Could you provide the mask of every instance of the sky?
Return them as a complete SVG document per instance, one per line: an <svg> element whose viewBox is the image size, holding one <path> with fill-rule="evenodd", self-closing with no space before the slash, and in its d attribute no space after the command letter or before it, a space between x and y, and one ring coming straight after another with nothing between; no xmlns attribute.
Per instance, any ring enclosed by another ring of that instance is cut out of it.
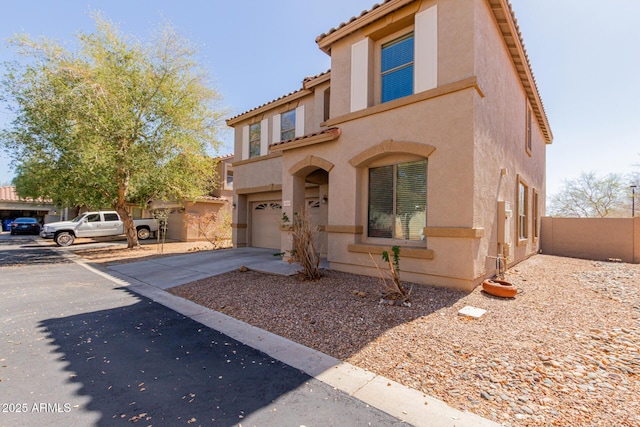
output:
<svg viewBox="0 0 640 427"><path fill-rule="evenodd" d="M223 97L221 105L229 110L229 118L301 88L303 77L316 75L330 69L330 57L318 49L315 40L317 36L371 7L377 0L271 0L247 0L240 2L216 0L0 0L0 62L14 58L13 52L5 41L18 32L53 39L70 46L79 31L90 32L96 30L90 13L101 10L105 17L117 24L122 32L146 40L161 22L167 21L201 49L197 60L212 74L217 89ZM547 195L561 191L564 181L577 178L581 172L593 171L600 175L640 171L640 86L637 82L640 68L640 25L636 22L640 12L640 0L614 0L607 2L591 0L511 0L554 137L553 143L547 147ZM8 184L13 177L7 154L0 151L0 185ZM219 154L232 153L232 133L225 130L220 135L224 143ZM11 118L5 105L0 104L0 127L6 126Z"/></svg>

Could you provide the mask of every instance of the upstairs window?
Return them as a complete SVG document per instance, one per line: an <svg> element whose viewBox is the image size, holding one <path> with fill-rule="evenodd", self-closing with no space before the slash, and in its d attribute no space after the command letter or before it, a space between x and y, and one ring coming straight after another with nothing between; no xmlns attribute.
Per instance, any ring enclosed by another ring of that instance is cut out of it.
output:
<svg viewBox="0 0 640 427"><path fill-rule="evenodd" d="M291 110L281 115L280 132L281 130L280 141L286 141L292 139L296 137L296 110Z"/></svg>
<svg viewBox="0 0 640 427"><path fill-rule="evenodd" d="M413 94L414 92L414 35L411 33L400 38L387 43L382 46L381 55L381 79L382 83L381 96L381 102L386 102Z"/></svg>
<svg viewBox="0 0 640 427"><path fill-rule="evenodd" d="M233 168L230 164L226 163L225 162L226 176L226 180L224 186L225 189L232 190L233 188Z"/></svg>
<svg viewBox="0 0 640 427"><path fill-rule="evenodd" d="M261 127L260 123L256 123L249 126L249 158L258 157L260 156L261 136Z"/></svg>
<svg viewBox="0 0 640 427"><path fill-rule="evenodd" d="M519 241L523 241L528 239L528 207L529 202L528 187L523 181L519 181L518 184L518 237Z"/></svg>
<svg viewBox="0 0 640 427"><path fill-rule="evenodd" d="M422 160L378 167L369 168L368 209L368 237L373 237L410 240L423 240L423 229L426 225L427 175L427 160Z"/></svg>

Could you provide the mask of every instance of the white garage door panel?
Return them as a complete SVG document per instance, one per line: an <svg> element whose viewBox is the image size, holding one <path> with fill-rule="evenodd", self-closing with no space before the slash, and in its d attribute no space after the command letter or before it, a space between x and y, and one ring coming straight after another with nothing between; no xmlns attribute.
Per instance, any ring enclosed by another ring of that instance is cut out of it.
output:
<svg viewBox="0 0 640 427"><path fill-rule="evenodd" d="M251 246L255 247L275 249L280 249L280 238L281 234L280 229L280 225L282 214L282 208L281 204L273 202L260 202L253 204L252 211L252 225L251 238L252 236Z"/></svg>

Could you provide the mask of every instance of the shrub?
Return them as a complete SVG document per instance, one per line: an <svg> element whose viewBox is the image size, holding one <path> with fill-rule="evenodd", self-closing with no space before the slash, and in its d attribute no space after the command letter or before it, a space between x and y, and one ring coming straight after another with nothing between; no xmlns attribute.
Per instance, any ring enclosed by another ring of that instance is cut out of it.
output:
<svg viewBox="0 0 640 427"><path fill-rule="evenodd" d="M289 218L283 213L283 221L284 225L290 225L292 244L292 249L286 252L291 258L292 262L298 263L302 269L300 273L305 280L317 280L321 278L320 263L320 252L315 245L316 240L320 232L319 228L311 223L310 215L305 208L302 214L294 213L292 223L288 224Z"/></svg>
<svg viewBox="0 0 640 427"><path fill-rule="evenodd" d="M203 214L187 214L189 224L196 226L198 230L199 235L203 236L208 242L212 244L214 249L217 249L228 246L231 239L232 230L231 225L232 219L231 212L227 209L222 208L217 212L207 212Z"/></svg>
<svg viewBox="0 0 640 427"><path fill-rule="evenodd" d="M408 305L410 300L411 289L407 290L401 282L399 277L400 273L400 267L399 263L400 259L400 247L396 246L392 246L392 257L390 257L388 251L382 251L382 257L383 261L387 262L389 267L388 276L388 281L387 279L378 265L375 261L370 252L369 254L380 274L383 300L395 301L399 305Z"/></svg>

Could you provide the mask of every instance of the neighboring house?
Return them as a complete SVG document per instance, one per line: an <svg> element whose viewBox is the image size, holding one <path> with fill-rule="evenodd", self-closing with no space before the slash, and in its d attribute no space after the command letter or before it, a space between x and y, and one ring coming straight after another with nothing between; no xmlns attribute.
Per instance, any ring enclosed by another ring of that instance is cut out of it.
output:
<svg viewBox="0 0 640 427"><path fill-rule="evenodd" d="M210 212L216 213L223 209L231 210L231 206L233 197L233 168L232 164L234 159L233 155L218 157L217 170L219 185L210 195L201 197L194 201L185 201L178 203L158 201L152 202L149 206L149 210L165 208L169 210L167 232L166 238L171 240L188 241L202 241L207 240L199 231L194 219L201 215Z"/></svg>
<svg viewBox="0 0 640 427"><path fill-rule="evenodd" d="M6 220L11 220L20 217L36 217L40 223L58 221L62 213L59 209L55 207L51 201L27 199L19 197L13 186L0 186L0 220L3 225Z"/></svg>
<svg viewBox="0 0 640 427"><path fill-rule="evenodd" d="M331 71L304 79L302 89L227 120L227 124L235 128L233 243L236 247L251 246L271 248L279 252L290 248L290 236L281 222L283 212L289 218L306 208L323 231L319 243L331 269L369 275L378 275L369 253L379 262L381 251L399 245L402 280L468 289L494 274L499 254L513 264L539 251L539 220L545 208L545 150L552 141L551 131L513 12L507 0L388 0L315 39L320 49L331 56Z"/></svg>

